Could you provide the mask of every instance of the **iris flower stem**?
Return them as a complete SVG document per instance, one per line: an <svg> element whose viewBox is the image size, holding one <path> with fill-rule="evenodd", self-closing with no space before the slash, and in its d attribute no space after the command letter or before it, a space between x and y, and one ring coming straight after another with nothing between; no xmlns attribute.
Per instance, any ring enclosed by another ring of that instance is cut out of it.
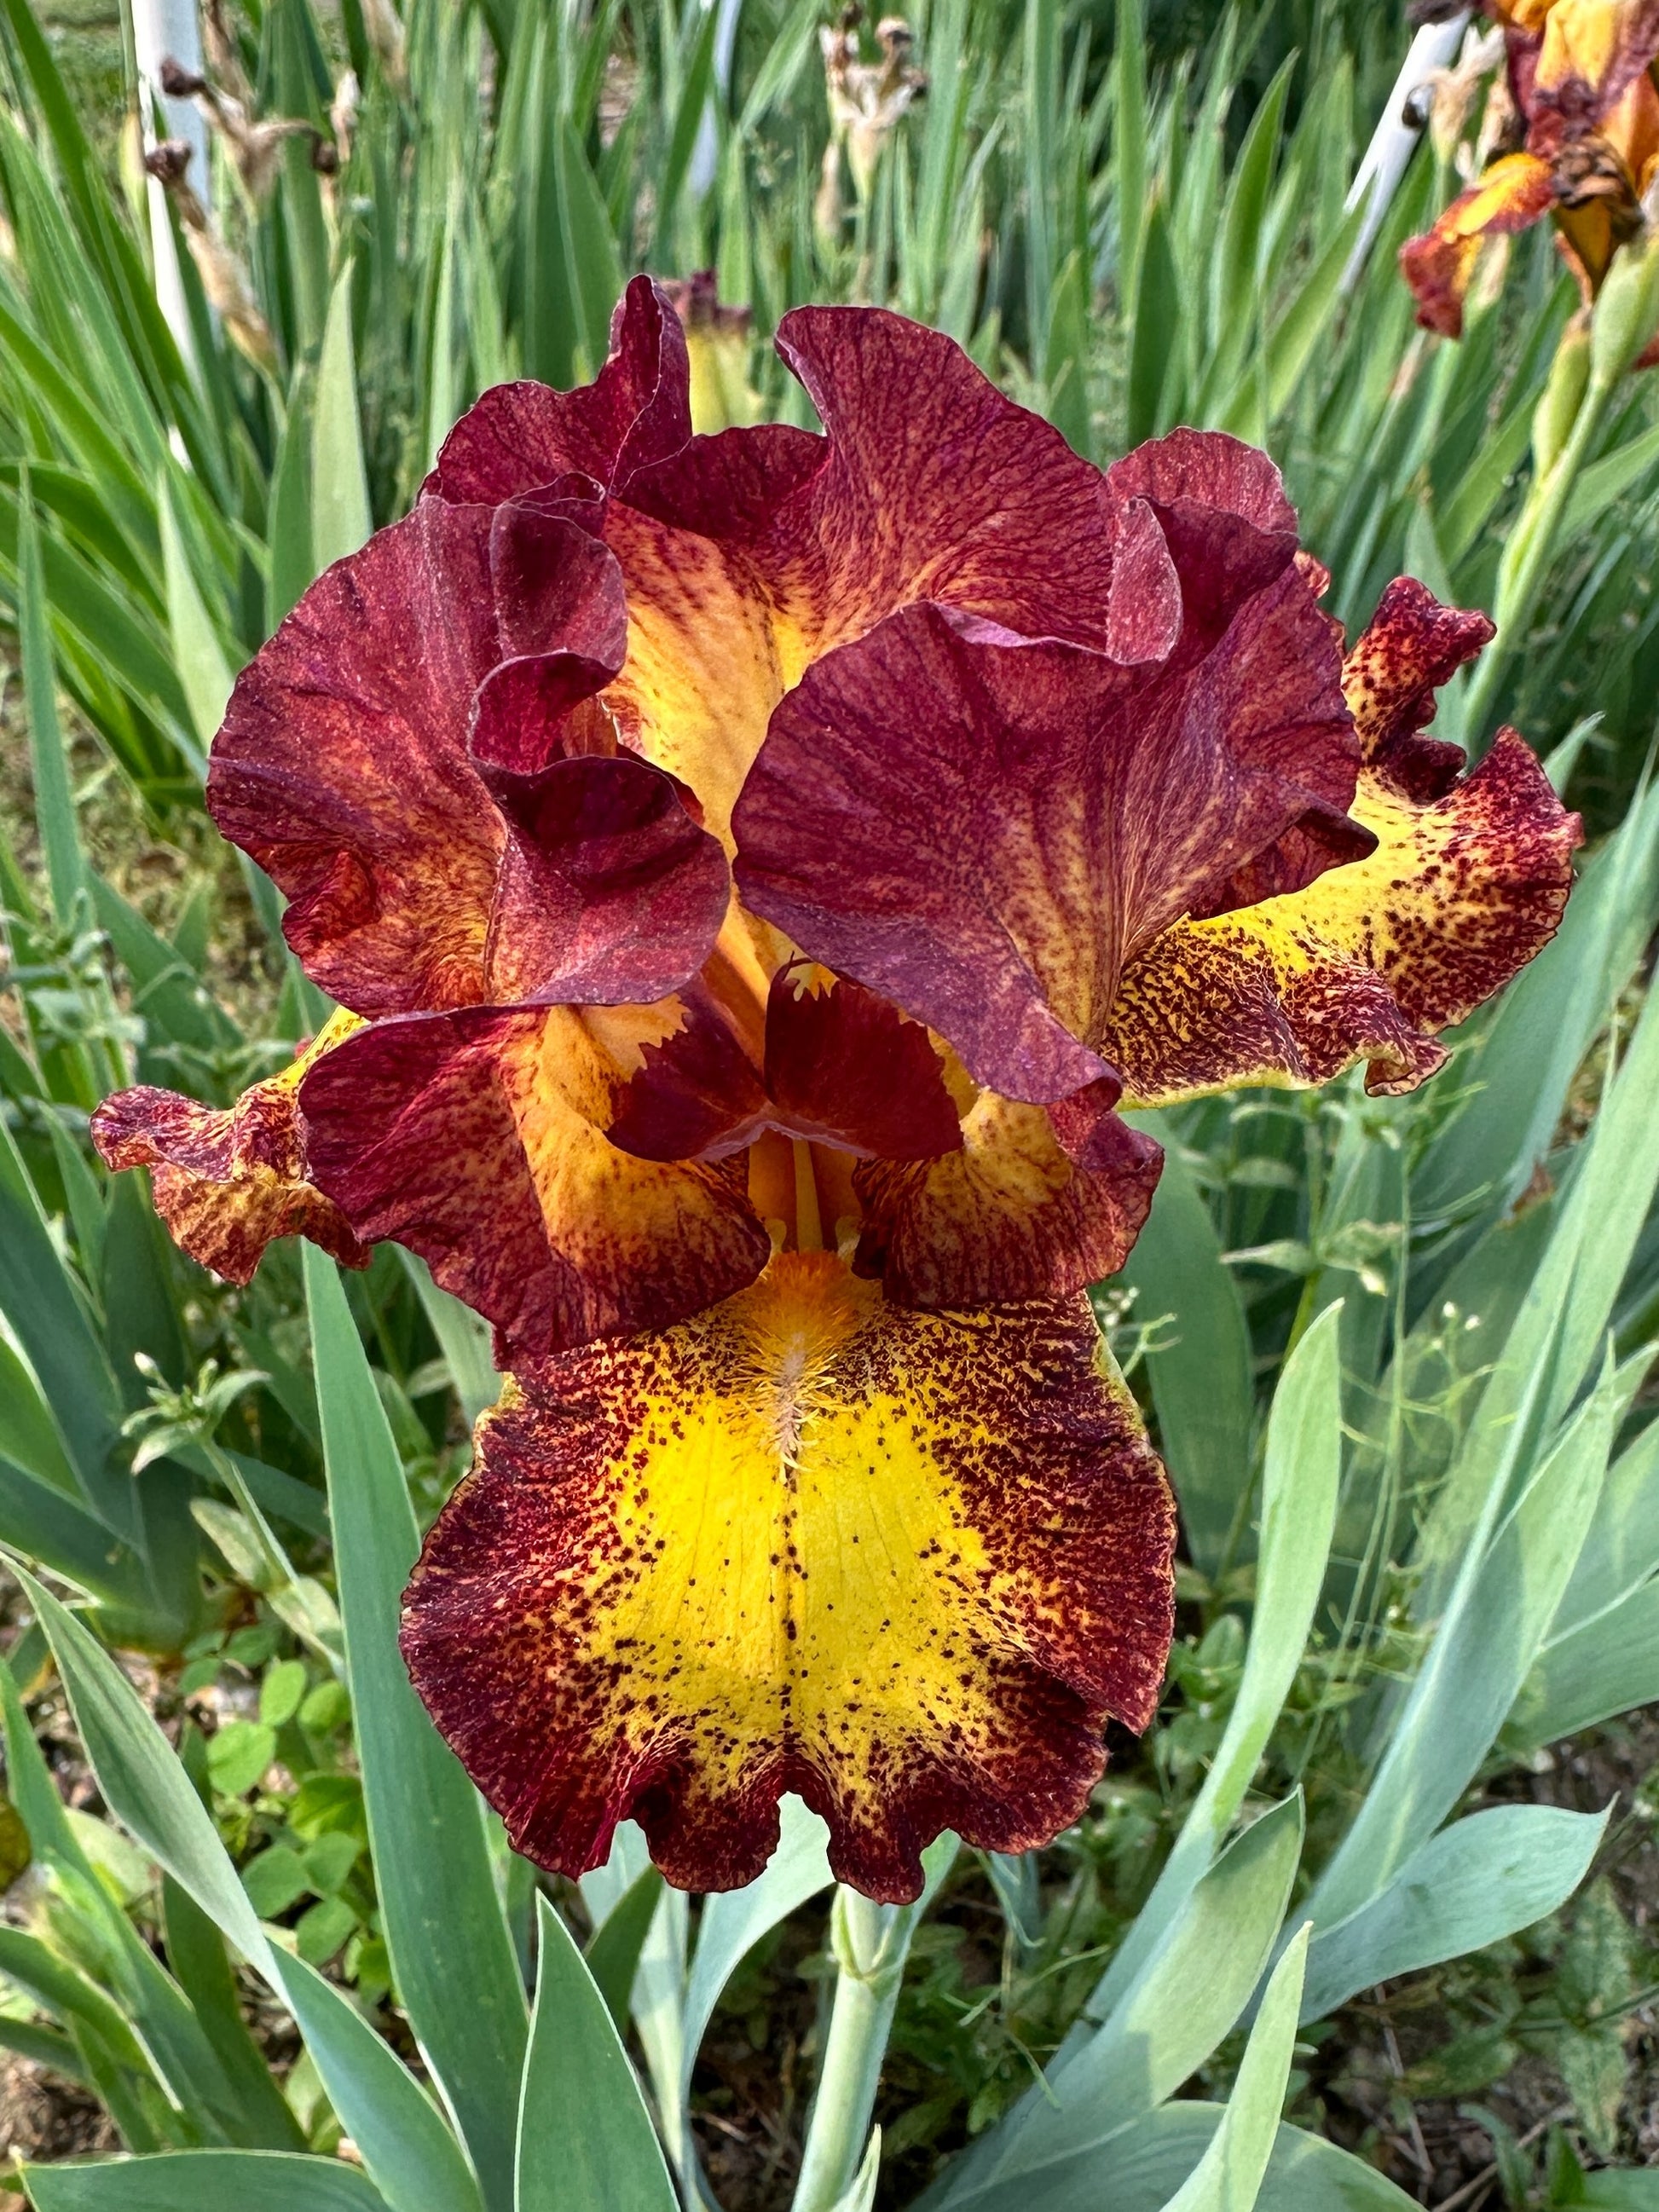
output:
<svg viewBox="0 0 1659 2212"><path fill-rule="evenodd" d="M1520 516L1508 540L1500 567L1496 611L1498 635L1473 671L1464 708L1464 727L1472 753L1483 750L1486 726L1513 652L1521 641L1548 570L1577 477L1595 443L1618 380L1608 374L1593 374L1585 389L1568 439L1553 465L1534 478Z"/></svg>
<svg viewBox="0 0 1659 2212"><path fill-rule="evenodd" d="M831 1940L838 1972L822 2069L808 2128L792 2212L832 2212L851 2189L864 2154L884 2054L911 1936L921 1906L881 1906L843 1884L838 1888L832 1910Z"/></svg>

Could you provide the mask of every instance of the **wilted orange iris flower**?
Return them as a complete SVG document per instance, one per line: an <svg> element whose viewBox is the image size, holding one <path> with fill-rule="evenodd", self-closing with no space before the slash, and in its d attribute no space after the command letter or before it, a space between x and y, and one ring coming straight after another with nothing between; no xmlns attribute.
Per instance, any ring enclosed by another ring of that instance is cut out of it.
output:
<svg viewBox="0 0 1659 2212"><path fill-rule="evenodd" d="M1487 11L1504 27L1510 92L1526 135L1522 147L1502 153L1425 234L1406 242L1401 264L1418 301L1418 320L1425 327L1455 338L1462 334L1464 301L1485 240L1523 230L1549 215L1589 303L1598 292L1618 249L1644 229L1643 200L1659 177L1659 0L1488 0ZM1638 367L1659 358L1651 348Z"/></svg>
<svg viewBox="0 0 1659 2212"><path fill-rule="evenodd" d="M873 310L799 311L779 336L826 434L770 425L691 436L684 339L660 292L636 279L596 383L565 396L526 383L488 392L449 438L415 511L319 579L240 679L212 756L212 811L288 894L287 938L313 977L350 1011L297 1067L226 1114L146 1090L106 1103L96 1127L111 1163L161 1162L156 1199L188 1250L240 1279L264 1237L298 1229L348 1260L395 1237L494 1324L508 1385L410 1584L403 1646L422 1696L523 1851L568 1873L596 1864L631 1814L672 1881L715 1889L752 1878L775 1842L779 1794L795 1790L829 1821L836 1871L875 1897L915 1896L921 1848L946 1824L981 1847L1029 1848L1076 1818L1102 1768L1104 1720L1149 1721L1170 1638L1173 1520L1167 1486L1083 1293L1121 1264L1149 1208L1160 1154L1116 1112L1244 1083L1316 1084L1364 1059L1373 1089L1410 1089L1444 1058L1434 1036L1498 988L1553 931L1577 830L1512 732L1465 778L1458 752L1419 736L1442 683L1491 633L1402 580L1347 659L1272 464L1231 438L1179 432L1101 472L1001 396L948 339Z"/></svg>

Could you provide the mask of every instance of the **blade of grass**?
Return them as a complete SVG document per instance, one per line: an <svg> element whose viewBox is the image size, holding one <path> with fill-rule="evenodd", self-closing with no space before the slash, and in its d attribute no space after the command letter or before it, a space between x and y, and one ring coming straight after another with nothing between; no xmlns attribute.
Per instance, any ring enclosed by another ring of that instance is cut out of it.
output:
<svg viewBox="0 0 1659 2212"><path fill-rule="evenodd" d="M70 927L86 879L64 744L57 710L52 653L46 620L46 592L34 505L26 466L19 483L17 563L19 583L18 624L38 831L44 853L53 911L61 928Z"/></svg>
<svg viewBox="0 0 1659 2212"><path fill-rule="evenodd" d="M334 282L319 361L312 428L310 491L313 569L317 574L364 544L373 528L364 462L353 350L351 289L353 270L349 262Z"/></svg>
<svg viewBox="0 0 1659 2212"><path fill-rule="evenodd" d="M538 1983L533 2021L524 2063L516 2136L514 2212L676 2212L677 2197L639 2086L611 2013L567 1929L545 1896L538 1896Z"/></svg>
<svg viewBox="0 0 1659 2212"><path fill-rule="evenodd" d="M524 2058L527 2011L511 1941L495 1885L481 1801L415 1695L397 1646L401 1595L418 1550L418 1531L395 1444L337 1273L326 1257L307 1244L304 1267L343 1620L370 1836L392 1971L401 2002L475 2160L487 2204L505 2212L512 2200L513 2097Z"/></svg>
<svg viewBox="0 0 1659 2212"><path fill-rule="evenodd" d="M211 1820L178 1759L124 1675L82 1626L21 1568L15 1568L52 1647L81 1740L105 1801L119 1820L191 1897L292 2009L332 2105L392 2212L483 2212L476 2180L433 2103L382 2039L340 1991L301 1960L267 1942Z"/></svg>

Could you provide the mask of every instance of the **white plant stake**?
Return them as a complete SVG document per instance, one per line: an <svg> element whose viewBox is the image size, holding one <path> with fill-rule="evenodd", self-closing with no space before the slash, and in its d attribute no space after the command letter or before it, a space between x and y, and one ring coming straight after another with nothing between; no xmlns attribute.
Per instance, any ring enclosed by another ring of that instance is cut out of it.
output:
<svg viewBox="0 0 1659 2212"><path fill-rule="evenodd" d="M134 44L140 84L140 113L143 147L148 153L157 143L155 119L158 107L166 118L166 136L189 143L194 155L189 173L206 195L209 157L205 122L191 100L168 99L160 89L161 62L171 58L193 76L201 72L203 56L196 0L131 0ZM152 175L147 184L155 292L161 311L192 374L198 369L166 192L161 182Z"/></svg>
<svg viewBox="0 0 1659 2212"><path fill-rule="evenodd" d="M1414 96L1437 71L1450 66L1456 57L1474 9L1463 8L1446 21L1426 23L1418 29L1344 204L1351 210L1370 191L1366 218L1343 276L1342 289L1346 294L1357 283L1428 118L1418 114Z"/></svg>

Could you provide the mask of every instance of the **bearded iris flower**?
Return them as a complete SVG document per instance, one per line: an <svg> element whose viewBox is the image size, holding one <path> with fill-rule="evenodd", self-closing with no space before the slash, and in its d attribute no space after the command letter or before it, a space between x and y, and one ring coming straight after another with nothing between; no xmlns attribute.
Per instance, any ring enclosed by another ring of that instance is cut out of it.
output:
<svg viewBox="0 0 1659 2212"><path fill-rule="evenodd" d="M1643 201L1659 176L1659 6L1652 0L1488 0L1487 12L1504 27L1509 89L1525 143L1499 155L1474 185L1450 204L1428 233L1407 241L1401 252L1401 265L1417 300L1419 323L1452 338L1462 334L1464 302L1484 241L1553 218L1562 252L1580 283L1587 305L1594 301L1619 250L1644 230ZM1651 348L1638 365L1651 365L1659 356Z"/></svg>
<svg viewBox="0 0 1659 2212"><path fill-rule="evenodd" d="M286 936L313 978L349 1011L292 1071L228 1115L142 1089L107 1103L95 1128L111 1164L160 1160L156 1200L188 1249L234 1274L262 1237L300 1230L349 1260L392 1237L493 1323L507 1383L409 1585L403 1649L432 1716L528 1856L573 1874L602 1861L618 1820L636 1817L671 1881L720 1889L759 1873L790 1790L826 1818L836 1872L877 1898L916 1895L921 1849L945 1825L985 1848L1030 1848L1077 1817L1102 1769L1104 1722L1149 1723L1171 1635L1173 1513L1166 1480L1094 1323L1085 1286L1121 1267L1150 1207L1161 1156L1118 1112L1245 1084L1313 1085L1363 1060L1373 1090L1409 1090L1444 1059L1436 1036L1498 989L1553 933L1578 830L1513 732L1476 768L1422 733L1442 684L1491 633L1402 580L1347 656L1272 464L1229 437L1180 431L1100 472L994 388L948 339L876 310L799 310L778 337L825 434L770 424L692 436L684 337L662 294L636 279L594 385L563 396L526 383L487 392L449 437L414 512L320 578L240 680L212 756L211 810L287 894Z"/></svg>

